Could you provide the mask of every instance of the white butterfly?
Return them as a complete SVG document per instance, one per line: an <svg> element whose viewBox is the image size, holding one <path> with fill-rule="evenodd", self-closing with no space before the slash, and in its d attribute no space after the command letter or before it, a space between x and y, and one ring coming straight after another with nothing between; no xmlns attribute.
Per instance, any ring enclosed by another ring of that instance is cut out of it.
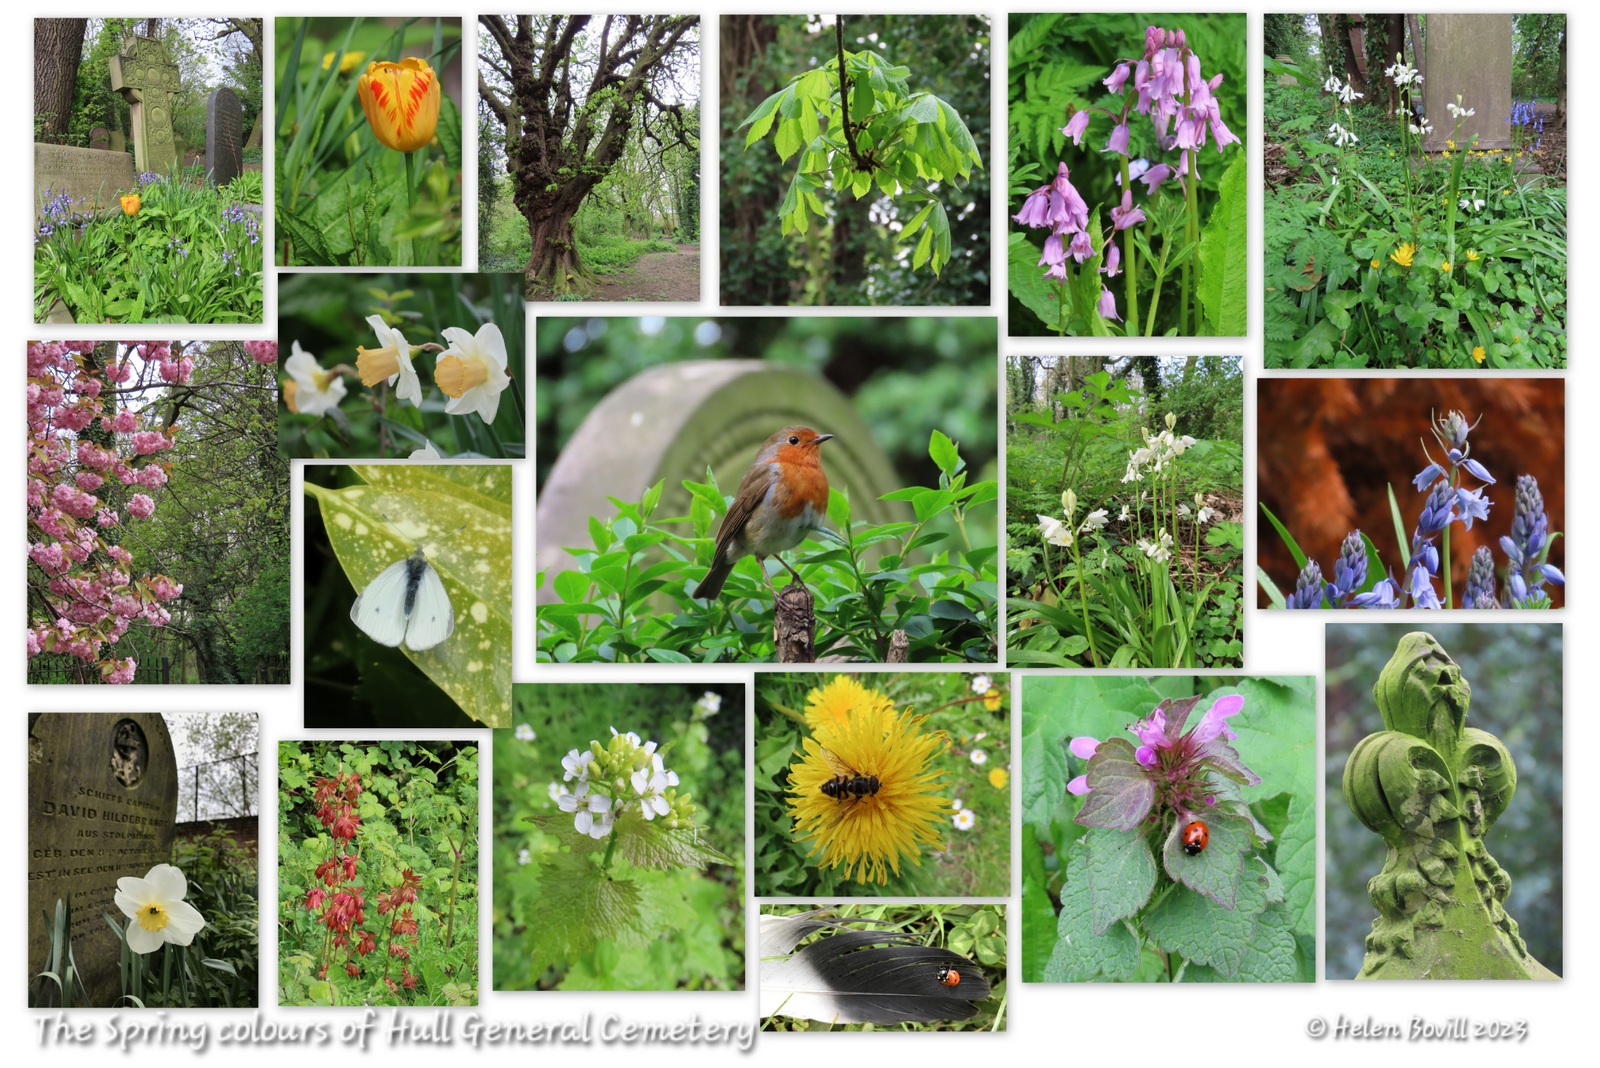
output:
<svg viewBox="0 0 1600 1068"><path fill-rule="evenodd" d="M412 555L385 568L358 596L351 610L351 620L374 641L389 647L399 646L402 642L413 651L422 651L439 645L452 634L455 625L453 607L438 573L419 546Z"/></svg>

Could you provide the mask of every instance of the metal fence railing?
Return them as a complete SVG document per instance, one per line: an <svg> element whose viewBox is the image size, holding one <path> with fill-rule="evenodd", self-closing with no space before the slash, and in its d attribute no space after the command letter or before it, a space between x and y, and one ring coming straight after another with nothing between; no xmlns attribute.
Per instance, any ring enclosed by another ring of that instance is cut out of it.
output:
<svg viewBox="0 0 1600 1068"><path fill-rule="evenodd" d="M179 823L252 816L257 814L259 805L259 769L258 754L254 752L237 756L178 768L178 806L177 819Z"/></svg>

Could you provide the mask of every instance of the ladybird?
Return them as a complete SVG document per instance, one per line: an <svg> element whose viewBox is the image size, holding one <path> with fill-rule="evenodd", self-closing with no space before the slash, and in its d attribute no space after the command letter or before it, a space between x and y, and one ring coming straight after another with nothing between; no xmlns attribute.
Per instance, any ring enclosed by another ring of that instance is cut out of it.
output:
<svg viewBox="0 0 1600 1068"><path fill-rule="evenodd" d="M954 987L960 984L961 978L959 972L955 969L947 966L941 968L937 975L937 981L943 985L950 987Z"/></svg>
<svg viewBox="0 0 1600 1068"><path fill-rule="evenodd" d="M1207 826L1203 821L1195 820L1185 825L1181 833L1180 840L1185 853L1190 856L1196 856L1207 848L1209 841L1209 831Z"/></svg>

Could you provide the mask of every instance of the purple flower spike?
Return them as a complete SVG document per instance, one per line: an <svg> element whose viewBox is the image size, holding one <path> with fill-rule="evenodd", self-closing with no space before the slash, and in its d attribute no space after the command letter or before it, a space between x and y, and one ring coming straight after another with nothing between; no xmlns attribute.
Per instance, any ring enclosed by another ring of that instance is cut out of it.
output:
<svg viewBox="0 0 1600 1068"><path fill-rule="evenodd" d="M1291 609L1308 609L1317 608L1323 600L1325 582L1320 567L1316 561L1307 561L1298 576L1295 590L1285 599L1285 607Z"/></svg>

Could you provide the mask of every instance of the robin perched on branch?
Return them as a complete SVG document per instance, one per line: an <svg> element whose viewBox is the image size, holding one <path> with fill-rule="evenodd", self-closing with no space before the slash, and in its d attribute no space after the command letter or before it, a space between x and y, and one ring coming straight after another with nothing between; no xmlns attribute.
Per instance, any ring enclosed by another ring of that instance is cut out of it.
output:
<svg viewBox="0 0 1600 1068"><path fill-rule="evenodd" d="M741 482L718 531L711 568L693 594L697 598L717 598L735 563L745 555L754 555L758 562L796 546L811 532L821 530L827 511L830 487L820 459L820 445L834 437L799 425L782 428L767 439ZM779 560L800 583L799 573L779 556Z"/></svg>

